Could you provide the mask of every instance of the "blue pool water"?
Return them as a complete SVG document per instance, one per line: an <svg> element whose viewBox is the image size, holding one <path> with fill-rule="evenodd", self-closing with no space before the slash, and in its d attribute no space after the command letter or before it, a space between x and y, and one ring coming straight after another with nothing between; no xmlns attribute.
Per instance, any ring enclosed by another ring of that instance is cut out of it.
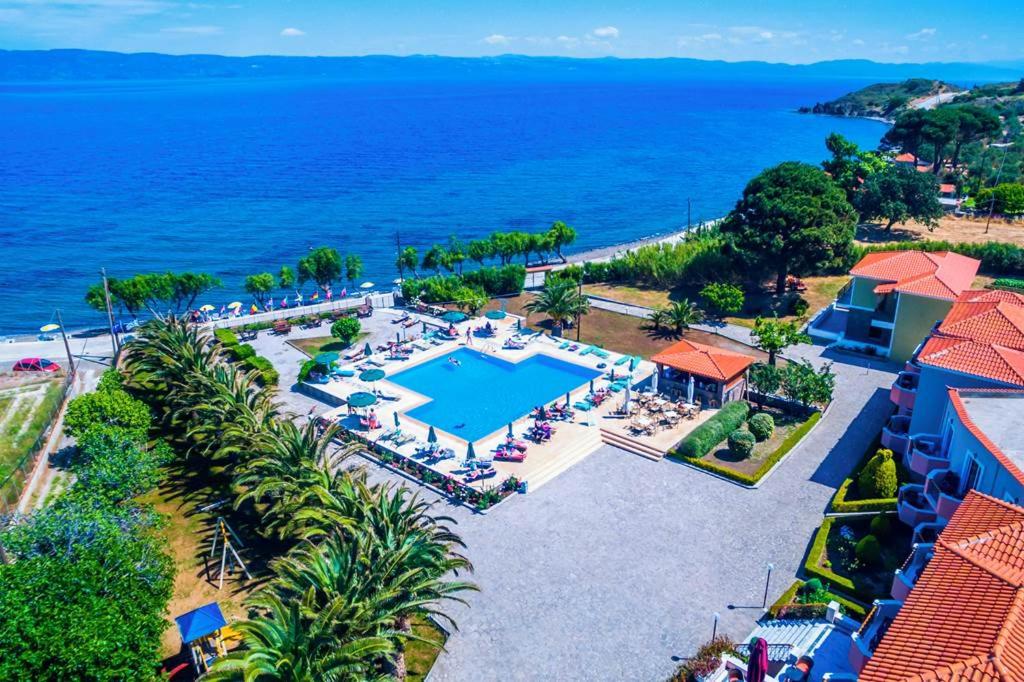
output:
<svg viewBox="0 0 1024 682"><path fill-rule="evenodd" d="M389 377L389 381L429 397L430 401L405 414L468 441L475 441L496 431L527 414L535 407L552 401L602 375L600 371L566 362L544 355L535 355L516 364L467 349L460 349L450 355L445 355ZM457 358L459 366L450 362L449 357Z"/></svg>

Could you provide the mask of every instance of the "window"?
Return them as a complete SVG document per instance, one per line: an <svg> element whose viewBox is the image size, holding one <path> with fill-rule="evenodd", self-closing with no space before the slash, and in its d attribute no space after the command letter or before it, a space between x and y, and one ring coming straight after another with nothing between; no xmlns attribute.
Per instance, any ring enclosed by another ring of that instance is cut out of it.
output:
<svg viewBox="0 0 1024 682"><path fill-rule="evenodd" d="M962 479L963 483L961 488L962 492L978 488L984 471L977 457L968 451L967 456L967 461Z"/></svg>

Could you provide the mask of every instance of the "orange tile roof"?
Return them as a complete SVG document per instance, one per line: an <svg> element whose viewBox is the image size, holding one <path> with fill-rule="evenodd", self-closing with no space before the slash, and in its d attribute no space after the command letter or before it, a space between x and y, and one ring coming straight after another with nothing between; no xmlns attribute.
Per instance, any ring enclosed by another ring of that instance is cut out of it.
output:
<svg viewBox="0 0 1024 682"><path fill-rule="evenodd" d="M976 276L980 261L952 252L927 252L907 250L905 251L877 252L866 254L849 272L853 275L882 281L875 289L875 293L883 294L893 291L953 301L964 291L968 289Z"/></svg>
<svg viewBox="0 0 1024 682"><path fill-rule="evenodd" d="M933 557L858 678L863 682L913 682L936 681L1009 682L1024 679L1024 509L971 490L939 537Z"/></svg>
<svg viewBox="0 0 1024 682"><path fill-rule="evenodd" d="M679 370L723 381L731 380L746 370L757 359L752 356L699 343L688 341L684 339L672 345L650 358L655 363L669 366Z"/></svg>
<svg viewBox="0 0 1024 682"><path fill-rule="evenodd" d="M900 163L915 163L917 159L916 159L914 155L910 153L902 153L894 157L894 161Z"/></svg>
<svg viewBox="0 0 1024 682"><path fill-rule="evenodd" d="M954 304L937 330L944 335L1003 345L1011 348L1024 349L1024 306L1007 301L973 301Z"/></svg>
<svg viewBox="0 0 1024 682"><path fill-rule="evenodd" d="M941 183L939 186L939 193L944 194L951 193L955 193L956 189L956 185L949 183Z"/></svg>
<svg viewBox="0 0 1024 682"><path fill-rule="evenodd" d="M996 289L971 289L963 292L957 299L957 303L964 302L1008 302L1024 306L1024 294L1006 290Z"/></svg>
<svg viewBox="0 0 1024 682"><path fill-rule="evenodd" d="M917 357L918 364L934 366L972 375L985 377L1017 386L1024 386L1024 352L992 344L956 338L934 335L927 340Z"/></svg>

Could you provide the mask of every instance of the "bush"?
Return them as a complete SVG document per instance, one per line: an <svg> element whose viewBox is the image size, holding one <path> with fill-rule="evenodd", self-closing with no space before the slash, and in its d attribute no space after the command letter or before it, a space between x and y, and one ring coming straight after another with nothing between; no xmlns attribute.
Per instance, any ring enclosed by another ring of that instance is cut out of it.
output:
<svg viewBox="0 0 1024 682"><path fill-rule="evenodd" d="M302 363L298 376L297 381L301 383L307 380L310 373L317 365L316 361L312 359L308 359Z"/></svg>
<svg viewBox="0 0 1024 682"><path fill-rule="evenodd" d="M870 499L846 500L847 496L855 480L851 477L846 479L838 489L830 504L830 511L836 513L854 513L874 511L892 511L896 509L897 502L896 498Z"/></svg>
<svg viewBox="0 0 1024 682"><path fill-rule="evenodd" d="M266 385L276 385L279 380L279 374L268 359L257 355L245 361L245 363L250 369L254 369L260 371L262 382Z"/></svg>
<svg viewBox="0 0 1024 682"><path fill-rule="evenodd" d="M357 338L361 331L361 325L358 319L351 317L342 317L333 323L331 327L331 335L335 338L339 339L344 345L349 345Z"/></svg>
<svg viewBox="0 0 1024 682"><path fill-rule="evenodd" d="M891 522L886 515L879 515L874 517L873 517L870 523L870 530L871 534L879 538L887 538L891 532Z"/></svg>
<svg viewBox="0 0 1024 682"><path fill-rule="evenodd" d="M722 655L734 653L736 649L736 643L726 635L720 635L701 646L693 657L681 664L674 675L670 678L670 682L687 682L696 676L704 677L709 675L720 667Z"/></svg>
<svg viewBox="0 0 1024 682"><path fill-rule="evenodd" d="M104 425L94 425L79 439L78 452L72 463L72 469L76 475L77 484L102 499L115 504L139 495L155 487L162 480L163 473L160 467L171 459L171 451L164 441L159 441L151 447L147 447L143 437L139 433L116 427Z"/></svg>
<svg viewBox="0 0 1024 682"><path fill-rule="evenodd" d="M749 418L748 423L748 429L758 441L764 441L771 437L774 431L775 426L773 417L766 413L758 413Z"/></svg>
<svg viewBox="0 0 1024 682"><path fill-rule="evenodd" d="M78 438L93 426L104 425L119 427L144 435L150 426L151 417L148 405L134 398L121 388L88 393L78 396L69 402L65 416L64 427L67 434Z"/></svg>
<svg viewBox="0 0 1024 682"><path fill-rule="evenodd" d="M256 354L255 350L250 344L240 344L232 348L231 352L234 358L239 361L247 360L257 355Z"/></svg>
<svg viewBox="0 0 1024 682"><path fill-rule="evenodd" d="M578 285L584 278L584 270L582 266L573 264L560 269L548 271L545 275L544 281L545 285L569 282L574 285Z"/></svg>
<svg viewBox="0 0 1024 682"><path fill-rule="evenodd" d="M754 448L756 440L753 434L745 429L738 429L729 434L728 439L728 445L731 452L744 459L750 456Z"/></svg>
<svg viewBox="0 0 1024 682"><path fill-rule="evenodd" d="M892 451L887 449L879 449L863 469L858 478L858 485L862 498L891 498L895 496L898 485L896 467Z"/></svg>
<svg viewBox="0 0 1024 682"><path fill-rule="evenodd" d="M467 272L462 275L434 276L418 279L407 279L402 284L402 295L405 300L419 299L428 303L444 303L459 300L465 297L467 289L485 296L497 296L521 293L525 284L526 271L522 265L510 264L498 267L483 267L477 270Z"/></svg>
<svg viewBox="0 0 1024 682"><path fill-rule="evenodd" d="M739 428L744 422L749 412L749 405L744 401L734 401L727 404L708 420L693 430L680 444L677 448L677 454L684 457L693 459L703 457L726 438L729 434Z"/></svg>
<svg viewBox="0 0 1024 682"><path fill-rule="evenodd" d="M809 309L809 302L801 296L797 296L790 300L788 307L789 314L802 318L806 315Z"/></svg>
<svg viewBox="0 0 1024 682"><path fill-rule="evenodd" d="M222 328L214 329L214 337L226 348L231 348L240 344L235 332L230 329Z"/></svg>
<svg viewBox="0 0 1024 682"><path fill-rule="evenodd" d="M877 537L870 533L859 540L855 547L855 554L858 560L869 566L876 566L880 564L882 551L881 545Z"/></svg>
<svg viewBox="0 0 1024 682"><path fill-rule="evenodd" d="M1024 279L1020 278L1003 277L995 279L992 285L995 288L1010 289L1024 290Z"/></svg>
<svg viewBox="0 0 1024 682"><path fill-rule="evenodd" d="M717 282L713 282L706 285L700 292L700 296L704 299L707 309L714 314L719 315L735 314L742 310L745 300L744 293L741 288L732 284Z"/></svg>
<svg viewBox="0 0 1024 682"><path fill-rule="evenodd" d="M802 595L805 595L819 592L825 588L821 580L817 578L811 578L802 585L798 592Z"/></svg>
<svg viewBox="0 0 1024 682"><path fill-rule="evenodd" d="M807 594L817 594L821 596L822 592L815 590L807 592L804 586L813 583L822 584L818 578L812 578L806 582L797 580L769 608L769 614L774 618L779 618L782 611L798 602L793 601ZM863 604L834 593L823 587L828 597L822 600L826 603L830 601L835 601L839 603L843 612L847 615L861 621L866 617L867 609Z"/></svg>
<svg viewBox="0 0 1024 682"><path fill-rule="evenodd" d="M124 378L116 368L111 368L104 371L100 378L97 387L97 391L109 391L122 389L124 384Z"/></svg>

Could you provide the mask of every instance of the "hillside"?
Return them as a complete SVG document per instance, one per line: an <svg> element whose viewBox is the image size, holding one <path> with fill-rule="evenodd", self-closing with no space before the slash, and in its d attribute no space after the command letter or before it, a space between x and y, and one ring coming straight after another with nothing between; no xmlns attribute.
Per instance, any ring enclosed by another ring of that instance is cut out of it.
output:
<svg viewBox="0 0 1024 682"><path fill-rule="evenodd" d="M962 93L963 89L943 81L920 78L914 78L898 83L876 83L828 102L816 104L812 107L802 107L799 112L841 116L878 118L890 121L906 108L921 107L930 108L936 104L951 100L953 93Z"/></svg>

